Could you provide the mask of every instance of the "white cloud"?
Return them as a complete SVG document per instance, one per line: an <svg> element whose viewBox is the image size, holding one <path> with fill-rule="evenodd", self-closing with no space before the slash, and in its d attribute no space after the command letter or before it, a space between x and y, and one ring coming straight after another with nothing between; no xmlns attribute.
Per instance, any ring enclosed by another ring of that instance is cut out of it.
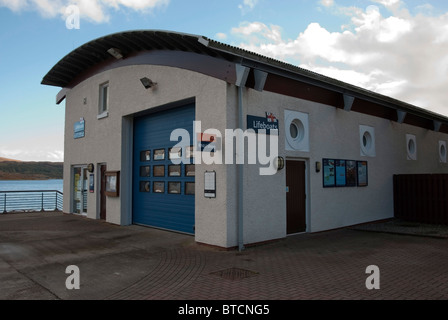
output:
<svg viewBox="0 0 448 320"><path fill-rule="evenodd" d="M238 7L241 11L243 15L249 11L253 10L254 8L257 4L259 0L244 0L242 4L238 5Z"/></svg>
<svg viewBox="0 0 448 320"><path fill-rule="evenodd" d="M216 38L220 40L224 40L227 39L227 34L223 33L218 33L215 35L215 39Z"/></svg>
<svg viewBox="0 0 448 320"><path fill-rule="evenodd" d="M398 0L375 0L375 2L386 7L393 14L387 17L383 16L377 6L369 6L367 10L355 8L334 7L335 12L350 15L351 19L349 25L344 25L341 32L331 32L317 23L312 23L294 39L285 39L279 26L272 25L268 26L260 22L246 22L232 29L232 34L240 38L240 47L271 57L299 65L316 72L389 96L441 113L448 115L448 107L445 102L448 83L448 59L446 54L448 50L448 14L436 16L425 15L420 12L414 16L401 7L402 3Z"/></svg>
<svg viewBox="0 0 448 320"><path fill-rule="evenodd" d="M334 5L334 0L320 0L320 2L323 6L328 7L330 7Z"/></svg>
<svg viewBox="0 0 448 320"><path fill-rule="evenodd" d="M70 5L75 5L79 7L81 19L85 19L99 23L108 21L110 18L107 12L111 9L119 10L121 8L126 8L138 11L144 11L153 9L161 6L168 5L170 0L0 0L0 7L5 7L15 12L25 11L31 11L33 10L39 12L43 17L52 18L59 16L65 18L66 14L66 8Z"/></svg>

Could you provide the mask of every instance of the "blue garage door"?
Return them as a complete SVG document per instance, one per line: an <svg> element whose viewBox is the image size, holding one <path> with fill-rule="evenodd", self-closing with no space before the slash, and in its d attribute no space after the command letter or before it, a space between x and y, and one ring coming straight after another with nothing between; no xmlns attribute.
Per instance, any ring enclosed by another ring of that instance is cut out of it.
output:
<svg viewBox="0 0 448 320"><path fill-rule="evenodd" d="M195 118L195 105L186 106L137 118L134 122L134 159L133 182L133 223L194 234L194 213L195 209L194 192L195 175L194 164L187 164L185 160L180 164L173 164L173 160L183 156L183 159L190 159L193 141L193 122ZM179 142L170 140L171 132L176 129L184 129L188 131L191 139L190 146L178 149L173 147Z"/></svg>

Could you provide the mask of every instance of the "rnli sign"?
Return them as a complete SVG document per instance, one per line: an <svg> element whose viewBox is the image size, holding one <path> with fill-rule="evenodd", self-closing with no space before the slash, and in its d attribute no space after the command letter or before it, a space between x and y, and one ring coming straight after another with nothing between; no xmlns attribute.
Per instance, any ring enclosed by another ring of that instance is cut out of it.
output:
<svg viewBox="0 0 448 320"><path fill-rule="evenodd" d="M199 133L197 136L198 146L197 150L201 151L202 152L216 152L217 150L216 145L218 141L216 135L211 134Z"/></svg>
<svg viewBox="0 0 448 320"><path fill-rule="evenodd" d="M85 135L85 122L83 118L81 118L81 120L75 123L74 126L74 139L76 139L83 138Z"/></svg>
<svg viewBox="0 0 448 320"><path fill-rule="evenodd" d="M275 117L273 113L268 113L267 111L265 118L256 116L248 115L247 116L247 128L249 129L253 129L257 134L260 129L265 130L266 130L266 134L270 134L270 130L277 130L278 132L279 128L278 119Z"/></svg>

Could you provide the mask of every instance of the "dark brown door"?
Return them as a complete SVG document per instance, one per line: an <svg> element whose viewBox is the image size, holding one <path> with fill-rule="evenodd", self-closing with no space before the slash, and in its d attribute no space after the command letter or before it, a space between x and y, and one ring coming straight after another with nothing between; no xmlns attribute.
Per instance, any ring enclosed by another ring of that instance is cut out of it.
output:
<svg viewBox="0 0 448 320"><path fill-rule="evenodd" d="M306 231L306 198L305 175L305 168L306 170L305 162L301 161L286 161L286 168L287 214L287 234L291 234Z"/></svg>
<svg viewBox="0 0 448 320"><path fill-rule="evenodd" d="M101 165L100 167L101 177L100 196L100 219L105 220L106 220L106 179L105 174L107 170L107 166L105 165Z"/></svg>

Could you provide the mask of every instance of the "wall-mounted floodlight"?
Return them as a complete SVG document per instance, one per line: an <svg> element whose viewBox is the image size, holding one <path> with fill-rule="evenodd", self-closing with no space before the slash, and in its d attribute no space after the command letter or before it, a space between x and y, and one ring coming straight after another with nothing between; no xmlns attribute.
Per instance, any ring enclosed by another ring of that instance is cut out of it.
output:
<svg viewBox="0 0 448 320"><path fill-rule="evenodd" d="M285 161L283 157L279 156L274 159L274 166L278 172L279 171L282 170L285 166Z"/></svg>
<svg viewBox="0 0 448 320"><path fill-rule="evenodd" d="M152 80L146 77L142 78L140 80L142 84L145 88L146 89L148 89L153 87L157 85L157 83L152 81Z"/></svg>
<svg viewBox="0 0 448 320"><path fill-rule="evenodd" d="M317 161L315 164L315 169L316 173L319 173L321 170L321 166L322 166L321 162Z"/></svg>
<svg viewBox="0 0 448 320"><path fill-rule="evenodd" d="M112 56L118 60L118 59L122 59L123 57L123 56L120 50L115 48L111 48L106 51Z"/></svg>

